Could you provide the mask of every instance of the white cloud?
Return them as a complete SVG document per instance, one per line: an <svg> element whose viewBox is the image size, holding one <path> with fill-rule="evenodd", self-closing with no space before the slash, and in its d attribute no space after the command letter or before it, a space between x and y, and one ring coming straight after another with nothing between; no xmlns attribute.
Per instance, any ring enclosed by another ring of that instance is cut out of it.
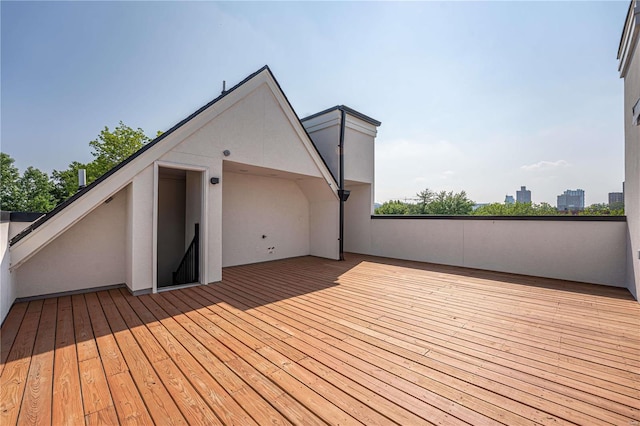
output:
<svg viewBox="0 0 640 426"><path fill-rule="evenodd" d="M457 191L465 189L460 181L464 180L464 176L460 176L460 170L473 170L474 159L470 159L461 149L458 145L446 140L435 140L427 135L418 139L404 139L382 140L376 141L376 165L375 169L376 177L376 201L386 201L392 199L413 198L417 192L429 187L434 190L453 190Z"/></svg>
<svg viewBox="0 0 640 426"><path fill-rule="evenodd" d="M569 167L571 164L565 160L561 160L554 161L540 161L536 163L529 165L524 165L520 167L523 170L532 172L533 171L547 171L553 169L560 168Z"/></svg>

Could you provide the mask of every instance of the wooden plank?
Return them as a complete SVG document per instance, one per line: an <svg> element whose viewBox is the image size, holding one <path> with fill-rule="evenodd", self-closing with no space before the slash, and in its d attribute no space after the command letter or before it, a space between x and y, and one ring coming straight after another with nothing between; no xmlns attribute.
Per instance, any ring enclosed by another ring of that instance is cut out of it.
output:
<svg viewBox="0 0 640 426"><path fill-rule="evenodd" d="M180 341L189 341L191 346L196 347L201 344L207 347L219 359L224 361L224 367L231 369L214 377L227 388L243 407L248 408L258 404L260 400L258 394L278 410L280 414L294 424L306 424L313 425L325 424L314 414L308 410L287 394L251 365L235 355L225 344L234 337L224 333L208 334L204 328L210 329L207 319L175 297L173 300L175 304L169 303L168 292L161 295L144 297L140 299L146 304L156 300L159 305L179 323L193 334L193 336L181 335ZM261 408L257 413L251 412L252 416L257 420L265 408ZM216 339L215 336L227 338L222 341ZM246 357L250 357L256 352L251 352ZM193 337L197 338L197 342L192 341ZM195 355L201 352L191 351ZM275 414L272 418L277 419ZM250 395L255 395L252 399Z"/></svg>
<svg viewBox="0 0 640 426"><path fill-rule="evenodd" d="M345 305L330 304L326 301L331 299L331 297L324 294L323 300L303 301L304 297L298 298L295 303L299 304L307 309L311 312L319 308L323 308L328 311L331 310L328 318L334 317L336 315L342 315L343 318L348 318L348 325L353 328L354 315L354 309L345 310L341 307ZM431 329L428 336L422 335L420 338L430 341L433 339L432 335L438 335L439 331L436 329ZM560 360L560 365L576 372L576 367L572 366L570 361L564 361ZM618 388L618 391L628 394L628 392L636 393L634 391L625 391L625 388ZM558 362L557 359L552 361L547 360L546 362L550 365L554 365ZM369 327L369 324L364 320L360 320L359 318L355 321L363 321L362 326ZM615 382L609 381L610 385L608 386L618 386ZM379 328L378 331L385 333L387 332L384 328ZM525 353L519 352L517 348L515 351L519 355L525 355ZM443 336L443 341L448 340L448 337ZM465 344L473 344L470 342L465 340ZM535 358L529 355L528 359L533 359ZM395 334L399 336L405 333ZM490 348L490 346L485 346L485 348ZM581 376L584 372L580 372ZM592 381L598 380L594 378ZM264 284L268 286L270 284Z"/></svg>
<svg viewBox="0 0 640 426"><path fill-rule="evenodd" d="M120 373L107 376L107 379L118 418L120 424L133 426L138 425L155 425L134 382L129 372L125 371Z"/></svg>
<svg viewBox="0 0 640 426"><path fill-rule="evenodd" d="M102 410L85 415L85 423L87 426L100 425L108 426L115 425L119 424L119 422L115 408L112 405Z"/></svg>
<svg viewBox="0 0 640 426"><path fill-rule="evenodd" d="M128 305L122 303L122 296L118 290L114 289L109 292L118 308L122 317L128 328L138 342L139 345L152 363L168 359L168 355L148 331L145 325L133 310L128 309Z"/></svg>
<svg viewBox="0 0 640 426"><path fill-rule="evenodd" d="M208 406L185 377L170 359L166 359L155 363L154 366L178 406L190 424L197 425L220 425L224 424L220 420Z"/></svg>
<svg viewBox="0 0 640 426"><path fill-rule="evenodd" d="M58 298L58 304L55 345L53 385L52 414L52 424L59 425L77 425L84 422L84 415L79 376L75 342L72 307L70 296Z"/></svg>
<svg viewBox="0 0 640 426"><path fill-rule="evenodd" d="M85 297L92 326L93 331L99 351L100 356L106 376L118 374L128 371L128 367L123 357L110 327L104 314L103 310L96 293L87 293Z"/></svg>
<svg viewBox="0 0 640 426"><path fill-rule="evenodd" d="M440 393L445 392L446 395L449 391L445 388L443 388L440 386L436 382L429 385L423 386L430 389L440 389L439 391ZM438 376L435 377L441 377L440 380L444 383L450 383L452 379L453 379L455 384L455 378L449 379L442 375ZM495 413L494 415L497 420L504 421L503 417L506 413ZM482 401L476 399L472 406L476 409L479 407L478 404L482 405ZM397 374L402 372L404 370L399 370L391 366L387 368L393 369ZM488 406L484 406L490 411L484 411L488 414L492 412L492 406ZM520 413L523 411L523 406L513 411ZM365 352L364 355L359 356L362 358L367 358L367 355L371 353L371 352ZM465 389L465 382L461 382L461 389ZM480 389L475 392L482 394L483 389ZM407 378L415 379L411 373ZM456 398L448 397L450 399L461 400L460 398ZM529 416L535 416L535 413L531 412ZM513 423L517 420L512 419L509 423ZM334 343L334 347L340 344L338 343ZM380 365L379 360L375 365ZM493 394L487 394L490 398ZM433 372L429 375L433 377ZM412 370L413 372L415 369L415 365ZM372 349L368 347L369 351ZM368 357L373 356L372 354ZM470 398L466 397L468 401L468 399ZM494 403L495 405L495 400Z"/></svg>
<svg viewBox="0 0 640 426"><path fill-rule="evenodd" d="M88 314L84 294L72 295L73 317L78 357L79 362L100 356L99 355L91 326L90 319Z"/></svg>
<svg viewBox="0 0 640 426"><path fill-rule="evenodd" d="M7 357L5 367L0 378L0 424L14 424L18 418L32 356L34 343L36 338L37 330L40 318L40 312L31 312L27 313L25 308L25 314L21 323L13 345Z"/></svg>
<svg viewBox="0 0 640 426"><path fill-rule="evenodd" d="M447 404L444 398L457 401L463 404L467 404L476 409L478 414L473 414L461 405L449 413L467 421L472 421L473 417L481 413L492 416L502 421L506 413L494 413L492 405L486 405L482 400L469 396L463 396L463 394L453 397L452 392L456 392L451 388L440 384L434 381L427 385L421 386L425 389L431 389L428 391L421 391L410 381L403 381L397 374L402 373L402 369L394 369L391 375L382 373L377 367L379 360L377 360L373 369L367 362L356 362L353 366L364 371L369 371L373 375L380 375L380 379L384 382L388 383L400 388L406 392L415 395L421 394L425 402L441 409L448 410ZM434 393L430 390L436 389L440 393ZM525 421L520 416L518 422ZM369 357L375 357L375 354L369 354ZM338 351L332 353L337 357ZM340 347L340 351L348 347ZM339 341L333 343L334 347ZM346 359L342 360L346 362L350 361ZM469 402L472 397L473 401Z"/></svg>
<svg viewBox="0 0 640 426"><path fill-rule="evenodd" d="M121 352L126 362L137 389L145 403L154 422L169 424L187 424L187 422L158 375L121 316L111 298L107 292L98 292L99 299L108 322L112 330L116 330L115 337ZM137 392L132 389L127 392L132 393ZM113 391L111 395L115 398Z"/></svg>
<svg viewBox="0 0 640 426"><path fill-rule="evenodd" d="M55 303L44 304L38 329L24 395L18 420L18 424L51 424L52 381L53 373L57 307L57 299L53 299Z"/></svg>
<svg viewBox="0 0 640 426"><path fill-rule="evenodd" d="M7 361L8 356L17 335L24 316L26 312L28 303L23 302L21 303L15 303L11 308L4 321L0 330L0 375L1 375Z"/></svg>
<svg viewBox="0 0 640 426"><path fill-rule="evenodd" d="M99 358L90 358L79 362L79 368L81 383L82 394L84 410L85 415L93 414L100 411L105 410L113 405L105 374L101 362Z"/></svg>
<svg viewBox="0 0 640 426"><path fill-rule="evenodd" d="M163 326L158 323L149 329L167 352L190 382L198 391L202 397L225 424L237 424L248 425L257 424L212 376L209 372L196 361L186 348L181 346L187 342L180 342ZM147 313L151 314L137 298L121 293L135 311L142 316L147 317Z"/></svg>

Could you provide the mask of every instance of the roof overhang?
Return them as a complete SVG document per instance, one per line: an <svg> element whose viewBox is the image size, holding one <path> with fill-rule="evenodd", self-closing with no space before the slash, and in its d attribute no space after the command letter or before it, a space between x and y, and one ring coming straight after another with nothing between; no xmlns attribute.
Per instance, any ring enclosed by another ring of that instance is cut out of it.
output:
<svg viewBox="0 0 640 426"><path fill-rule="evenodd" d="M619 65L618 69L620 73L620 77L623 78L626 76L629 67L632 62L634 53L640 36L640 5L636 0L632 0L630 4L620 41L617 59L619 60Z"/></svg>
<svg viewBox="0 0 640 426"><path fill-rule="evenodd" d="M308 133L312 133L319 130L336 125L339 125L342 111L346 112L346 127L360 132L366 134L375 138L377 134L377 129L381 124L381 122L372 118L344 105L338 105L306 117L301 120Z"/></svg>

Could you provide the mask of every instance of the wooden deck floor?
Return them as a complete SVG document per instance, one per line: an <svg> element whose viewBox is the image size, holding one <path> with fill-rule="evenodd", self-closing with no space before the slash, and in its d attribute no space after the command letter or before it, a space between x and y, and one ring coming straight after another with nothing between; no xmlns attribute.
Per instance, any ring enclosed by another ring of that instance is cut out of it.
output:
<svg viewBox="0 0 640 426"><path fill-rule="evenodd" d="M122 289L15 304L1 329L0 424L200 424L264 425L269 424L508 424L595 424L640 425L640 306L626 290L348 254L347 262L336 262L309 257L225 269L222 283L136 297Z"/></svg>

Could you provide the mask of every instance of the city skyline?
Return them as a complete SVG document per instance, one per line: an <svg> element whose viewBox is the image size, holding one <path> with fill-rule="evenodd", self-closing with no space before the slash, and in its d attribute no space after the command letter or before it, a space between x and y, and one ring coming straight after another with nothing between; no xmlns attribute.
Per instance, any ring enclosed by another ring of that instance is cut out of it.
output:
<svg viewBox="0 0 640 426"><path fill-rule="evenodd" d="M519 190L505 193L501 200L478 201L474 199L472 195L467 193L467 196L478 205L486 205L496 203L530 202L536 204L546 203L554 207L558 207L558 197L563 194L559 192L554 202L538 201L534 198L535 191L525 185L521 185ZM619 197L623 196L624 192L616 191L611 191L607 193L607 199L601 202L587 202L587 195L588 191L575 186L575 191L583 191L584 207L596 204L611 204L612 197L617 197L614 202L619 202ZM383 201L376 200L375 203L379 206L388 201L398 200L406 202L419 200L419 198L415 196L411 197L403 197L393 198ZM529 192L528 196L530 201L520 201L517 194L522 191ZM562 192L573 191L573 189L567 188ZM613 195L611 194L621 194L619 195ZM622 198L622 202L624 202L624 198Z"/></svg>

